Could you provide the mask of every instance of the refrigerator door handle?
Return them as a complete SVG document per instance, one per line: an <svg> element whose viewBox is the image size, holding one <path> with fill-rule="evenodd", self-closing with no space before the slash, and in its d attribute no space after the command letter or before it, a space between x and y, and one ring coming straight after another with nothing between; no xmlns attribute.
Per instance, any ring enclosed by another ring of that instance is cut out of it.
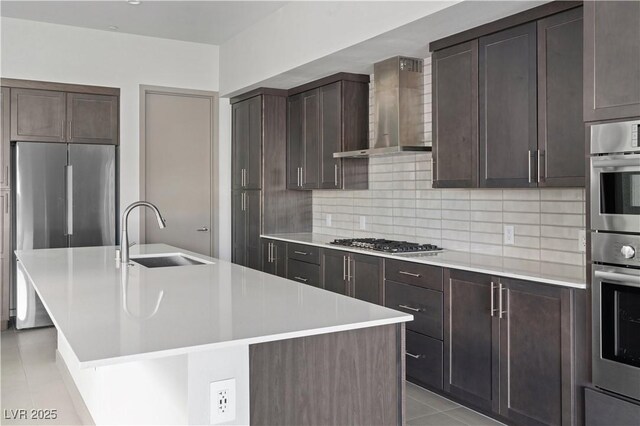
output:
<svg viewBox="0 0 640 426"><path fill-rule="evenodd" d="M68 164L65 168L66 192L66 235L73 235L73 166Z"/></svg>

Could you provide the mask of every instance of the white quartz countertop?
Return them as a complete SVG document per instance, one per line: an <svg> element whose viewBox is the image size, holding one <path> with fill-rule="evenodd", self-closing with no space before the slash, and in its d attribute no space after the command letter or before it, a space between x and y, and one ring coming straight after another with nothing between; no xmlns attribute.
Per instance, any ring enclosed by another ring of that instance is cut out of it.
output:
<svg viewBox="0 0 640 426"><path fill-rule="evenodd" d="M91 367L181 354L231 345L258 343L410 321L414 318L404 313L236 265L226 261L210 258L162 244L133 246L130 255L162 253L182 253L210 262L210 264L159 268L147 268L138 264L123 269L115 260L115 247L97 247L16 251L17 255L59 332L66 339L82 367Z"/></svg>
<svg viewBox="0 0 640 426"><path fill-rule="evenodd" d="M308 233L297 233L295 234L279 234L263 235L261 237L288 242L304 244L377 256L418 263L495 275L504 277L534 281L547 284L586 289L585 268L581 266L568 265L546 262L534 261L473 253L447 250L437 253L402 254L398 255L328 244L337 237L320 234Z"/></svg>

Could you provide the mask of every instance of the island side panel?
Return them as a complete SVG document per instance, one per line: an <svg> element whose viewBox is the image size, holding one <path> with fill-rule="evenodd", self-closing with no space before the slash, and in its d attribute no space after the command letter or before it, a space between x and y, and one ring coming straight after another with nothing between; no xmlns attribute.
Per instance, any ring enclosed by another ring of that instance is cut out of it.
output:
<svg viewBox="0 0 640 426"><path fill-rule="evenodd" d="M404 327L397 325L388 325L258 344L249 346L250 384L250 425L372 425L394 425L403 423L402 407L403 391L402 375L404 371L404 358L401 353Z"/></svg>

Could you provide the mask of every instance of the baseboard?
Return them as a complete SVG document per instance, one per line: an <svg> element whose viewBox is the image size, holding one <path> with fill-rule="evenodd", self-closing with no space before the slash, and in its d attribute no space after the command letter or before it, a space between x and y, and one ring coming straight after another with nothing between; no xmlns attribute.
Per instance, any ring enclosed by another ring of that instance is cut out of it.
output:
<svg viewBox="0 0 640 426"><path fill-rule="evenodd" d="M73 404L80 419L84 425L94 426L95 423L79 391L76 386L74 381L61 355L57 349L56 352L56 364L61 374L66 387L71 397Z"/></svg>

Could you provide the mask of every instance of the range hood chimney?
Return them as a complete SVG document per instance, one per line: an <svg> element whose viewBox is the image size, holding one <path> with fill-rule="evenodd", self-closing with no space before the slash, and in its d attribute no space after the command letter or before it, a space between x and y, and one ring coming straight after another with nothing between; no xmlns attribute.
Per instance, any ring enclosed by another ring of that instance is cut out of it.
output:
<svg viewBox="0 0 640 426"><path fill-rule="evenodd" d="M375 104L374 115L375 137L374 145L368 149L355 151L339 152L333 154L333 158L365 157L422 151L432 151L423 139L424 134L423 121L424 110L423 95L423 59L404 57L397 56L374 64L374 100Z"/></svg>

